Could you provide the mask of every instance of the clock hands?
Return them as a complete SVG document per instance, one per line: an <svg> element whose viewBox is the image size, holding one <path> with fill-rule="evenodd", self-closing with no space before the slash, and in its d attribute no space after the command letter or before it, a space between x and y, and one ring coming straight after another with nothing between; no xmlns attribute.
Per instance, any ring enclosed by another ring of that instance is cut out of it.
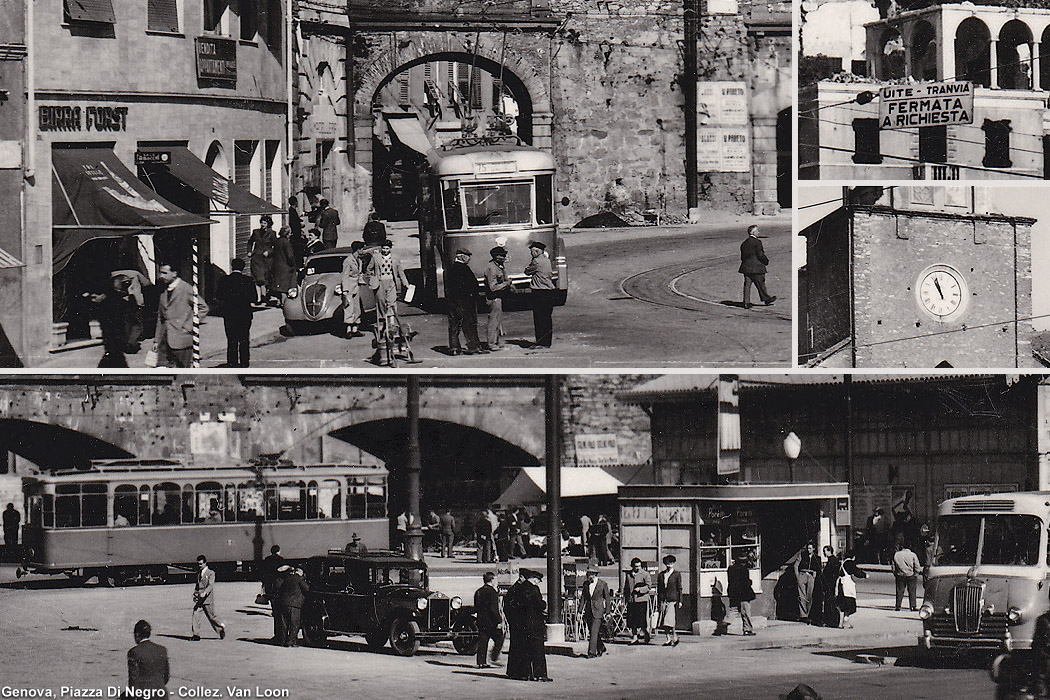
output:
<svg viewBox="0 0 1050 700"><path fill-rule="evenodd" d="M936 288L942 300L944 299L944 295L939 282L939 278L936 276L934 276L933 280Z"/></svg>

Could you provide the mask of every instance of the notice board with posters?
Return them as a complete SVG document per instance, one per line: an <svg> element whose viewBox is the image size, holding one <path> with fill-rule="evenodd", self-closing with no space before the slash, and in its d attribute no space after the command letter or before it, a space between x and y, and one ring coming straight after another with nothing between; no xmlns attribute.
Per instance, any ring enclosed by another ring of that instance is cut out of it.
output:
<svg viewBox="0 0 1050 700"><path fill-rule="evenodd" d="M698 129L698 153L697 170L703 172L749 172L751 167L750 158L750 135L747 82L739 81L698 82L697 91Z"/></svg>

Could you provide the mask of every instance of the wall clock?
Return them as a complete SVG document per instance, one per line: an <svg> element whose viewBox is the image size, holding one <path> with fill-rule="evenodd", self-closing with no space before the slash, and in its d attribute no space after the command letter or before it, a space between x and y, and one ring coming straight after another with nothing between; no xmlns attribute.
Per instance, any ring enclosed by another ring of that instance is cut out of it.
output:
<svg viewBox="0 0 1050 700"><path fill-rule="evenodd" d="M915 289L917 303L924 312L937 320L944 321L954 320L962 315L967 309L970 295L968 285L962 274L953 267L941 264L928 266L919 274Z"/></svg>

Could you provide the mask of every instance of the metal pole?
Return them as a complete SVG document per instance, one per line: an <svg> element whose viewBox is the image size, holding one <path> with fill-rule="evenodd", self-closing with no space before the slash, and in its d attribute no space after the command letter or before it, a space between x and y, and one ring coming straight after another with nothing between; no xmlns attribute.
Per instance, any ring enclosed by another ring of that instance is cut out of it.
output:
<svg viewBox="0 0 1050 700"><path fill-rule="evenodd" d="M561 428L560 391L561 381L559 375L547 375L545 383L546 465L546 480L548 523L547 550L547 584L548 626L562 624L562 587L560 494L561 486L560 472Z"/></svg>
<svg viewBox="0 0 1050 700"><path fill-rule="evenodd" d="M684 101L686 193L688 210L694 210L698 205L698 188L697 155L698 140L697 125L697 33L699 6L699 0L684 0L683 16L684 24L684 53L682 86Z"/></svg>
<svg viewBox="0 0 1050 700"><path fill-rule="evenodd" d="M192 322L192 368L199 368L201 359L200 338L200 275L199 252L199 235L195 235L192 242L192 287L193 299Z"/></svg>
<svg viewBox="0 0 1050 700"><path fill-rule="evenodd" d="M408 423L407 468L408 526L405 552L411 559L423 560L422 534L420 514L420 475L421 467L419 433L419 416L420 386L418 376L410 375L407 379L407 419Z"/></svg>
<svg viewBox="0 0 1050 700"><path fill-rule="evenodd" d="M844 423L844 480L847 484L847 494L851 499L853 468L852 431L853 418L852 413L852 375L847 373L844 376L844 396L845 400ZM852 535L852 500L850 504L850 522L846 527L846 549L853 550Z"/></svg>

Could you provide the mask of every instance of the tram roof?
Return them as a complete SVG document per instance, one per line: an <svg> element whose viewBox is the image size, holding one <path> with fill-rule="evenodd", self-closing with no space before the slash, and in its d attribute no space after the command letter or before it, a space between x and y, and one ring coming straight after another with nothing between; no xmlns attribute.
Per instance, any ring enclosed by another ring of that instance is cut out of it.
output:
<svg viewBox="0 0 1050 700"><path fill-rule="evenodd" d="M495 177L502 175L512 175L519 172L549 171L555 168L553 157L548 152L532 147L509 144L490 144L459 147L446 150L432 150L428 155L429 164L437 175L476 174L483 174ZM507 166L503 171L500 166L507 163L514 163L513 171Z"/></svg>
<svg viewBox="0 0 1050 700"><path fill-rule="evenodd" d="M258 475L273 477L354 475L387 475L389 470L379 465L326 464L254 466L250 465L188 466L174 460L155 459L151 460L114 460L94 461L88 469L76 469L58 470L33 476L33 478L46 481L51 479L105 481L115 477L124 477L129 479L152 480L166 478L205 478L209 477L236 478L254 478Z"/></svg>

